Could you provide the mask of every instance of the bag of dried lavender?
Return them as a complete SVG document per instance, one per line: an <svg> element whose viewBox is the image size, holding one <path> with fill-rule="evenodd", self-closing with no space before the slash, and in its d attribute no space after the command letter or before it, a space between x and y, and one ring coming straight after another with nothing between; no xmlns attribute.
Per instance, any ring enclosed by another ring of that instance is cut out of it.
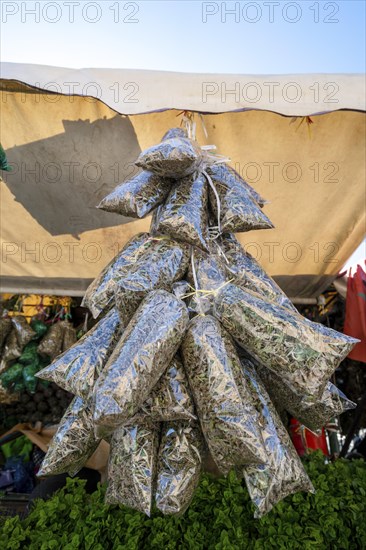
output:
<svg viewBox="0 0 366 550"><path fill-rule="evenodd" d="M267 458L258 424L258 415L255 409L251 396L243 384L240 361L230 337L218 321L211 316L196 316L190 323L181 348L184 364L197 410L202 430L213 459L221 472L225 474L236 465L265 462Z"/></svg>
<svg viewBox="0 0 366 550"><path fill-rule="evenodd" d="M268 460L266 464L244 466L242 470L250 497L256 508L255 517L260 517L267 513L280 501L291 494L301 491L315 492L311 482L292 443L288 433L283 424L263 385L256 375L252 364L242 358L243 373L246 381L246 386L250 389L258 411L260 411L260 422L265 447L267 452Z"/></svg>
<svg viewBox="0 0 366 550"><path fill-rule="evenodd" d="M85 399L89 397L95 382L113 349L121 336L122 329L117 311L112 309L89 331L75 344L49 365L37 373L37 377L54 382L65 390Z"/></svg>
<svg viewBox="0 0 366 550"><path fill-rule="evenodd" d="M50 326L50 327L45 335L42 339L39 345L37 350L40 355L44 357L47 357L53 360L62 352L62 348L64 335L64 326L61 322L57 322Z"/></svg>
<svg viewBox="0 0 366 550"><path fill-rule="evenodd" d="M67 473L71 476L75 476L86 463L97 448L99 444L100 440L94 436L93 419L90 403L76 396L69 406L60 422L58 429L51 442L38 474L39 477Z"/></svg>
<svg viewBox="0 0 366 550"><path fill-rule="evenodd" d="M154 423L148 418L136 415L131 421L115 430L111 439L111 444L108 468L108 485L105 500L107 504L122 504L146 514L150 517L151 510L159 440L159 425Z"/></svg>
<svg viewBox="0 0 366 550"><path fill-rule="evenodd" d="M148 214L162 202L164 201L169 192L173 182L169 179L165 179L151 172L146 171L142 171L131 179L119 185L101 201L97 208L110 212L133 218L143 218Z"/></svg>
<svg viewBox="0 0 366 550"><path fill-rule="evenodd" d="M143 169L154 173L165 178L169 178L180 179L193 173L199 169L202 161L202 151L197 143L187 138L179 137L173 137L175 138L165 139L160 143L149 148L140 154L135 164L139 167Z"/></svg>
<svg viewBox="0 0 366 550"><path fill-rule="evenodd" d="M211 177L214 176L218 181L222 181L224 185L226 181L232 182L234 177L238 184L244 187L254 201L262 208L268 202L251 186L240 176L238 172L231 167L223 163L218 164L214 164L208 167L207 171Z"/></svg>
<svg viewBox="0 0 366 550"><path fill-rule="evenodd" d="M304 320L301 315L232 284L228 284L220 289L215 299L214 311L216 316L236 341L256 359L274 372L300 396L304 405L314 404L321 396L329 379L339 364L349 353L358 340L333 331L332 346L325 341L319 324Z"/></svg>
<svg viewBox="0 0 366 550"><path fill-rule="evenodd" d="M219 164L210 167L210 175L219 199L219 205L216 195L210 185L209 189L209 203L215 219L220 215L221 232L243 232L253 230L274 228L274 226L268 218L262 211L256 202L254 202L250 194L247 190L237 179L235 175L226 171L224 174L224 168Z"/></svg>
<svg viewBox="0 0 366 550"><path fill-rule="evenodd" d="M281 378L265 367L256 363L255 367L264 385L278 411L285 410L288 412L311 431L317 432L325 426L334 418L346 411L355 408L356 404L349 400L335 385L330 382L327 383L324 391L318 401L309 407L304 407L299 396L291 390L289 386L283 383Z"/></svg>
<svg viewBox="0 0 366 550"><path fill-rule="evenodd" d="M31 327L24 316L20 315L16 315L11 318L11 321L14 328L19 346L22 350L36 335L35 331Z"/></svg>
<svg viewBox="0 0 366 550"><path fill-rule="evenodd" d="M264 270L254 257L245 251L234 235L229 233L224 235L218 240L218 244L227 260L223 263L229 276L235 278L234 283L253 292L260 294L282 306L287 307L291 310L297 312L295 307L287 296L277 284Z"/></svg>
<svg viewBox="0 0 366 550"><path fill-rule="evenodd" d="M121 252L116 255L111 261L94 280L87 289L82 302L82 306L87 307L96 319L102 311L108 310L114 303L114 293L115 289L114 278L121 277L125 270L132 265L144 254L151 244L151 236L147 233L139 233L132 238L124 247Z"/></svg>
<svg viewBox="0 0 366 550"><path fill-rule="evenodd" d="M171 292L173 283L183 277L188 267L189 257L189 246L183 243L179 243L168 238L156 237L158 238L151 237L148 250L139 259L136 263L132 265L122 274L114 277L115 291L115 303L118 310L122 324L126 326L142 301L152 290L162 289Z"/></svg>
<svg viewBox="0 0 366 550"><path fill-rule="evenodd" d="M149 396L151 391L171 362L177 351L184 336L189 320L188 312L184 303L173 295L163 290L151 292L141 304L125 330L103 370L95 385L94 392L94 419L98 433L105 433L114 429L124 423L137 412Z"/></svg>
<svg viewBox="0 0 366 550"><path fill-rule="evenodd" d="M181 361L177 354L173 359L170 365L154 387L150 395L141 408L139 412L149 415L152 420L163 422L181 420L191 421L196 419L194 412L194 406L187 378Z"/></svg>
<svg viewBox="0 0 366 550"><path fill-rule="evenodd" d="M180 422L171 422L163 425L162 439L159 448L155 499L157 508L164 514L183 514L188 507L192 499L199 482L202 468L202 457L204 446L200 429L196 426Z"/></svg>
<svg viewBox="0 0 366 550"><path fill-rule="evenodd" d="M166 201L159 209L157 216L153 219L152 232L167 235L173 238L201 248L207 252L209 248L208 217L208 209L207 202L208 198L206 177L202 174L195 174L176 183L173 187Z"/></svg>

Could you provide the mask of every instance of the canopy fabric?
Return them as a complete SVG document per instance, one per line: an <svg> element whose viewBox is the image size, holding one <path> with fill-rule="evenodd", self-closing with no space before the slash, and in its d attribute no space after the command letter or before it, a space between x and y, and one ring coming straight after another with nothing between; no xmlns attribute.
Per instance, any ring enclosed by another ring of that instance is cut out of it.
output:
<svg viewBox="0 0 366 550"><path fill-rule="evenodd" d="M172 109L217 113L256 109L271 111L290 116L303 116L343 109L365 110L366 87L363 75L356 74L256 75L228 74L196 74L143 70L90 68L82 69L74 69L27 64L3 63L1 67L2 87L15 91L25 91L30 88L35 88L41 91L69 95L91 96L100 100L118 113L129 115Z"/></svg>
<svg viewBox="0 0 366 550"><path fill-rule="evenodd" d="M45 293L82 294L89 283L135 232L148 230L150 219L133 220L94 209L99 201L120 182L137 172L134 162L140 151L158 142L168 128L180 125L179 111L184 109L202 112L206 132L197 116L197 138L201 145L216 144L218 153L229 156L233 167L269 201L264 210L275 225L275 229L238 234L239 239L292 298L315 298L332 280L365 235L365 120L362 77L343 75L337 80L345 85L336 105L309 100L309 95L297 104L284 102L239 105L228 96L228 101L203 102L198 93L199 83L209 76L222 83L228 75L194 75L145 71L110 71L100 69L73 71L59 68L4 64L1 73L1 141L13 170L2 174L1 191L2 291L17 292L41 290ZM57 81L95 82L103 91L115 83L132 82L139 74L139 103L114 102L82 96L42 93L33 86L48 88L44 83ZM319 75L272 77L283 85L290 81L323 82ZM332 110L326 114L313 116L309 119L293 118ZM335 82L338 75L323 75L327 82ZM243 82L253 77L233 75ZM255 77L257 82L268 77Z"/></svg>

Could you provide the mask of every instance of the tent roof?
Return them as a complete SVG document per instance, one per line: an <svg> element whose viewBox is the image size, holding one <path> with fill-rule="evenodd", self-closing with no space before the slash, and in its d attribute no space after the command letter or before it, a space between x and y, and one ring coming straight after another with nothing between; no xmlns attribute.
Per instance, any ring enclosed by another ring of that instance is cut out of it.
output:
<svg viewBox="0 0 366 550"><path fill-rule="evenodd" d="M32 88L64 94L96 97L112 109L121 114L131 115L171 109L188 110L209 113L218 113L256 109L270 111L289 116L303 116L329 112L342 109L365 110L366 85L364 76L359 74L303 74L281 75L203 74L145 70L88 68L82 69L73 69L29 64L1 63L1 86L16 91Z"/></svg>
<svg viewBox="0 0 366 550"><path fill-rule="evenodd" d="M14 171L2 174L1 191L2 291L42 289L46 292L79 294L133 234L149 228L149 219L134 221L95 209L96 204L114 187L135 172L134 162L140 151L159 141L167 129L180 124L179 111L190 110L202 113L207 135L197 118L197 139L202 144L216 144L218 153L229 156L232 165L270 202L265 209L276 229L239 234L240 240L292 298L316 297L331 281L363 238L365 231L365 81L360 75L204 75L142 71L95 69L74 70L51 67L5 63L1 68L1 141ZM295 92L299 94L299 101L293 102ZM258 101L252 100L257 90Z"/></svg>

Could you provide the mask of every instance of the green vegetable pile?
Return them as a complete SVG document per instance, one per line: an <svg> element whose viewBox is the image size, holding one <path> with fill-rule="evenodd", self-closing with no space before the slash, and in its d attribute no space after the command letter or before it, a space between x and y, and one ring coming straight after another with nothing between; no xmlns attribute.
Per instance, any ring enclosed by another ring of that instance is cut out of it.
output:
<svg viewBox="0 0 366 550"><path fill-rule="evenodd" d="M105 488L101 487L91 495L86 494L83 481L68 479L67 485L46 502L39 500L28 517L23 521L16 517L6 520L0 530L0 547L9 549L46 550L50 549L121 550L186 550L253 550L287 549L292 550L358 550L366 547L366 462L357 460L349 461L341 459L331 464L325 464L321 454L313 453L305 465L317 491L315 495L301 493L288 497L260 520L253 520L253 511L248 494L242 482L232 473L226 478L215 479L207 475L203 476L190 507L183 516L164 516L155 510L151 518L125 507L108 507L103 504Z"/></svg>

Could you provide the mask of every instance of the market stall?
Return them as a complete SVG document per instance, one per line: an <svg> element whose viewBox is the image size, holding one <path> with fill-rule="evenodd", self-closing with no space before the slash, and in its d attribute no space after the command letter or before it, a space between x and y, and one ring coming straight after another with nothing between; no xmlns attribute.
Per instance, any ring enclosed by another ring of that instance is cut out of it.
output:
<svg viewBox="0 0 366 550"><path fill-rule="evenodd" d="M5 218L3 250L5 291L29 292L42 287L57 294L84 295L83 302L98 323L77 342L55 346L51 331L60 331L60 323L53 323L34 350L49 357L49 364L37 364L36 376L75 395L64 415L42 463L40 475L77 474L103 441L111 443L106 500L109 504L123 503L149 515L153 501L164 514L181 513L189 506L204 466L212 460L218 474L228 474L231 469L244 478L258 517L266 513L281 499L297 491L314 491L282 421L287 411L315 433L340 413L356 406L330 382L334 372L358 341L301 316L292 304L316 297L331 283L343 263L363 237L365 214L361 201L363 190L361 133L365 120L354 77L342 77L342 110L321 114L310 107L308 89L297 110L280 101L278 114L269 111L267 102L248 112L248 101L231 103L223 110L203 98L206 81L191 77L192 89L200 83L201 101L193 92L182 111L179 97L169 103L150 105L142 91L137 112L165 109L163 113L136 114L136 105L119 115L99 100L63 94L66 75L59 69L51 72L61 92L50 95L32 80L32 67L28 68L26 83L18 82L11 64L2 85L8 120L4 144L11 170L4 180L4 213L17 217L17 227ZM18 364L5 357L3 387L15 394L24 372L21 353ZM10 121L18 109L31 125L33 136L28 138ZM8 316L5 348L17 326L17 316ZM142 74L136 92L147 82L148 74ZM261 174L248 183L250 168ZM299 78L303 87L312 89L308 78ZM35 332L33 316L31 324L20 328ZM270 228L273 240L263 235ZM30 333L26 345L36 338ZM343 110L348 101L353 110Z"/></svg>

